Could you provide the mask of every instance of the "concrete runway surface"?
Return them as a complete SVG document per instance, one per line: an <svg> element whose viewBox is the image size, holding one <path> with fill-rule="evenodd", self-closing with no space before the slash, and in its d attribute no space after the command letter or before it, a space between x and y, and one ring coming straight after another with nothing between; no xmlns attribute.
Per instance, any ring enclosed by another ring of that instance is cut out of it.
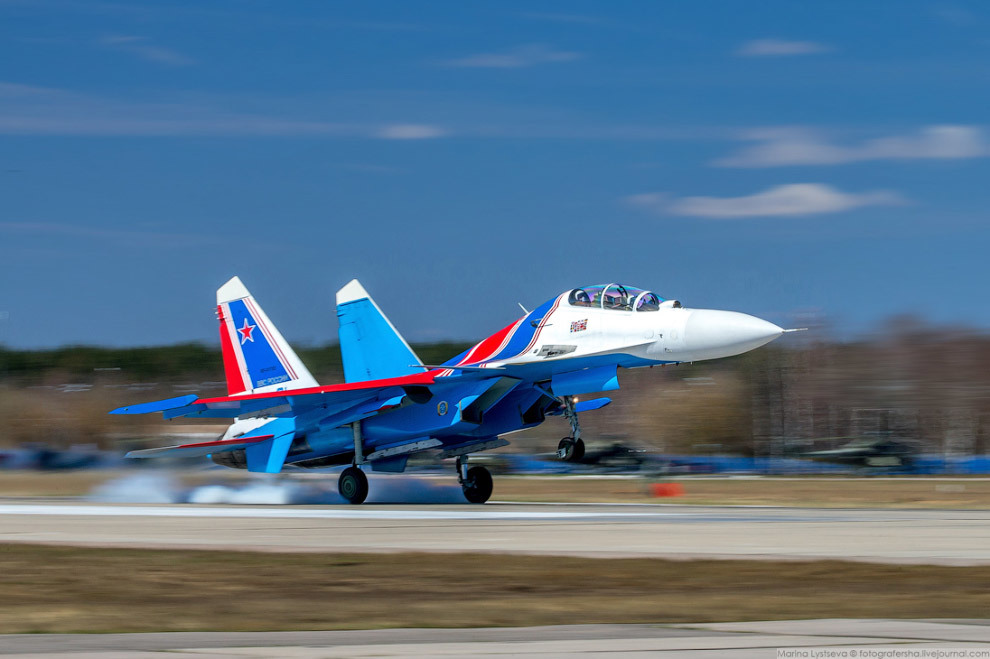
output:
<svg viewBox="0 0 990 659"><path fill-rule="evenodd" d="M621 656L625 659L644 657L671 656L694 658L774 659L778 648L831 648L862 651L952 649L990 652L990 623L983 621L889 620L810 620L682 625L585 625L515 628L454 629L401 629L360 631L114 634L102 635L0 635L0 657L86 659L93 657L141 659L168 656L187 658L237 657L242 658L273 657L322 658L357 657L455 657L492 655L536 658Z"/></svg>
<svg viewBox="0 0 990 659"><path fill-rule="evenodd" d="M0 542L15 542L128 547L235 549L265 551L338 552L457 551L619 557L786 559L839 559L875 562L962 565L990 564L990 511L936 510L813 509L758 507L706 507L673 505L531 504L490 503L483 506L457 505L271 506L113 504L7 498L0 500Z"/></svg>

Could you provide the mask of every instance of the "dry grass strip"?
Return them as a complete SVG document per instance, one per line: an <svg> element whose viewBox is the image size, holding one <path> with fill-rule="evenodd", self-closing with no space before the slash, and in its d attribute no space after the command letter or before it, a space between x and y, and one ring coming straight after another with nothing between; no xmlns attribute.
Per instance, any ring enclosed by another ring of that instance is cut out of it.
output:
<svg viewBox="0 0 990 659"><path fill-rule="evenodd" d="M602 559L476 554L267 554L234 552L100 549L0 544L0 633L347 629L351 628L507 626L582 623L657 623L841 617L982 618L990 611L990 567L902 566L830 561L796 562L740 561L675 561L656 559Z"/></svg>

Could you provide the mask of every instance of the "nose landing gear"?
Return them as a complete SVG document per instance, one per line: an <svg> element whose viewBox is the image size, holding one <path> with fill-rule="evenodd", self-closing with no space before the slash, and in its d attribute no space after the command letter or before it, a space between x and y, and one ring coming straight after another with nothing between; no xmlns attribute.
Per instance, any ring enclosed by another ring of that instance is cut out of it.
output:
<svg viewBox="0 0 990 659"><path fill-rule="evenodd" d="M575 409L574 396L566 395L561 398L564 404L564 415L570 423L572 431L571 436L565 437L558 443L557 454L558 458L564 461L573 462L578 462L584 457L585 451L585 446L581 436L581 432L578 415Z"/></svg>

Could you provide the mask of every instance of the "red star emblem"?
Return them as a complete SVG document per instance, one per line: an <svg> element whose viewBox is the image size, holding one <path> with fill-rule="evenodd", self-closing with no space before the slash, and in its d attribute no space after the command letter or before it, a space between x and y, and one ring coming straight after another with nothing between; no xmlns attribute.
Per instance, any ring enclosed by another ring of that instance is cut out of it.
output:
<svg viewBox="0 0 990 659"><path fill-rule="evenodd" d="M243 327L236 330L241 334L241 346L247 341L255 342L253 338L252 333L256 326L257 325L250 325L247 318L245 318Z"/></svg>

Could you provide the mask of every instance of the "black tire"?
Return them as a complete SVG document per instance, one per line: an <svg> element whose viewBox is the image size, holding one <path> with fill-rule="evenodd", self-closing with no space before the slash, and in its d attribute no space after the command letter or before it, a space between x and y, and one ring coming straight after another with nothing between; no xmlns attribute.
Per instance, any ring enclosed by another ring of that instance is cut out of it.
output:
<svg viewBox="0 0 990 659"><path fill-rule="evenodd" d="M340 475L338 482L338 491L340 495L346 499L352 504L360 504L364 502L367 497L369 488L367 478L363 471L356 467L352 466L345 469Z"/></svg>
<svg viewBox="0 0 990 659"><path fill-rule="evenodd" d="M467 475L466 479L462 482L462 489L465 497L470 503L481 504L485 503L491 496L493 489L493 480L491 474L485 467L477 466L468 469Z"/></svg>
<svg viewBox="0 0 990 659"><path fill-rule="evenodd" d="M565 437L558 443L558 456L561 460L569 462L578 462L585 456L585 446L582 439L575 440L570 437Z"/></svg>

